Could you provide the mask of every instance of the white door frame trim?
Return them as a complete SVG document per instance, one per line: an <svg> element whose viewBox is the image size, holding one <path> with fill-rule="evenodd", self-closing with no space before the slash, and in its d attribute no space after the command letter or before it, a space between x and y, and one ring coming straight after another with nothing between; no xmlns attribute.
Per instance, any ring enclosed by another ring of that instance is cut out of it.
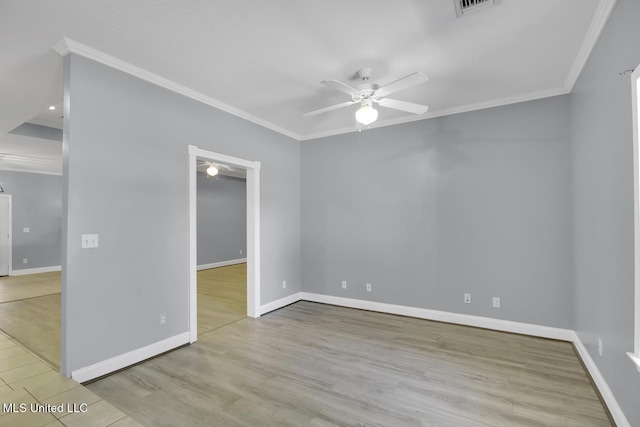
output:
<svg viewBox="0 0 640 427"><path fill-rule="evenodd" d="M634 166L634 271L634 334L634 347L633 352L627 353L640 372L640 98L640 65L638 65L631 75L632 97L632 107Z"/></svg>
<svg viewBox="0 0 640 427"><path fill-rule="evenodd" d="M260 187L260 161L250 161L201 149L190 144L188 148L189 160L189 280L189 321L190 343L197 341L197 187L196 183L197 163L197 158L218 162L241 168L247 171L246 183L247 187L247 316L255 318L260 316Z"/></svg>
<svg viewBox="0 0 640 427"><path fill-rule="evenodd" d="M12 197L10 194L6 194L2 193L0 197L8 199L8 265L8 275L11 276L13 275L12 262Z"/></svg>

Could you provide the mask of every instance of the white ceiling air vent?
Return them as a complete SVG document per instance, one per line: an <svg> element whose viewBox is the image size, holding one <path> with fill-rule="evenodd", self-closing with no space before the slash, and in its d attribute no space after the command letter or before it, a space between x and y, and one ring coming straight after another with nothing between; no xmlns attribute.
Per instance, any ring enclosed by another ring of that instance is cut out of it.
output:
<svg viewBox="0 0 640 427"><path fill-rule="evenodd" d="M474 12L499 4L501 0L454 0L456 11L457 17L460 18L465 15Z"/></svg>

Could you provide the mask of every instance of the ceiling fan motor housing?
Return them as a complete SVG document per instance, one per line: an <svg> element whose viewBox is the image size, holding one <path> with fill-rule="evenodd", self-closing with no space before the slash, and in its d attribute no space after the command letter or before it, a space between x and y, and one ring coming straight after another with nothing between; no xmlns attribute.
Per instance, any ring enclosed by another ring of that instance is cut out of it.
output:
<svg viewBox="0 0 640 427"><path fill-rule="evenodd" d="M359 70L358 71L358 75L362 81L367 81L370 79L372 70L370 69L372 68L363 68Z"/></svg>

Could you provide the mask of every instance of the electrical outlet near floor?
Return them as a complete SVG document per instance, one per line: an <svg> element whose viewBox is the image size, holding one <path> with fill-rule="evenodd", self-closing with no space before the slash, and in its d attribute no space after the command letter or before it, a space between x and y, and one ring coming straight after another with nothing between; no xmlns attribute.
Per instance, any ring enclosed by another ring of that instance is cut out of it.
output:
<svg viewBox="0 0 640 427"><path fill-rule="evenodd" d="M601 339L599 337L598 342L598 352L601 357L603 354L603 344Z"/></svg>
<svg viewBox="0 0 640 427"><path fill-rule="evenodd" d="M166 324L167 317L166 313L161 313L159 317L159 322L160 326L162 326Z"/></svg>
<svg viewBox="0 0 640 427"><path fill-rule="evenodd" d="M499 297L493 297L493 307L496 308L500 308L501 306L501 302Z"/></svg>
<svg viewBox="0 0 640 427"><path fill-rule="evenodd" d="M342 289L347 289L347 283L344 279L342 282Z"/></svg>
<svg viewBox="0 0 640 427"><path fill-rule="evenodd" d="M286 289L287 285L286 280L283 280L282 284L282 288L285 289Z"/></svg>
<svg viewBox="0 0 640 427"><path fill-rule="evenodd" d="M366 290L367 292L371 292L372 291L372 287L371 283L367 283L366 286Z"/></svg>
<svg viewBox="0 0 640 427"><path fill-rule="evenodd" d="M471 302L471 295L470 293L466 293L465 295L464 293L464 303L470 304Z"/></svg>
<svg viewBox="0 0 640 427"><path fill-rule="evenodd" d="M243 250L242 250L239 251L241 256L243 254Z"/></svg>
<svg viewBox="0 0 640 427"><path fill-rule="evenodd" d="M23 259L23 264L27 264L28 263L28 259L26 258Z"/></svg>

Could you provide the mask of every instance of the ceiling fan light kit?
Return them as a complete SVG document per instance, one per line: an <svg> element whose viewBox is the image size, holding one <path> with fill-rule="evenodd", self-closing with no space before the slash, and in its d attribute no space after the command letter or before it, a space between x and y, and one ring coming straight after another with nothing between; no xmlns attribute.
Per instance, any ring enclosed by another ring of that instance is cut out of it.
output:
<svg viewBox="0 0 640 427"><path fill-rule="evenodd" d="M392 82L382 87L368 83L371 73L371 69L365 68L358 71L358 75L363 84L357 89L341 82L334 80L326 80L321 82L322 84L345 93L351 96L351 101L347 101L339 104L317 110L304 114L307 117L316 115L355 104L360 104L360 108L356 111L355 116L357 122L366 126L371 124L377 120L378 116L378 112L373 106L373 102L383 107L399 110L415 114L423 114L427 112L428 107L424 105L387 98L386 96L396 92L427 81L428 77L424 73L416 72Z"/></svg>
<svg viewBox="0 0 640 427"><path fill-rule="evenodd" d="M378 111L372 107L372 102L370 99L362 102L361 107L356 111L355 115L356 121L364 125L369 125L377 120L378 115Z"/></svg>
<svg viewBox="0 0 640 427"><path fill-rule="evenodd" d="M210 165L206 170L207 175L211 177L215 176L219 173L219 169L212 165Z"/></svg>

